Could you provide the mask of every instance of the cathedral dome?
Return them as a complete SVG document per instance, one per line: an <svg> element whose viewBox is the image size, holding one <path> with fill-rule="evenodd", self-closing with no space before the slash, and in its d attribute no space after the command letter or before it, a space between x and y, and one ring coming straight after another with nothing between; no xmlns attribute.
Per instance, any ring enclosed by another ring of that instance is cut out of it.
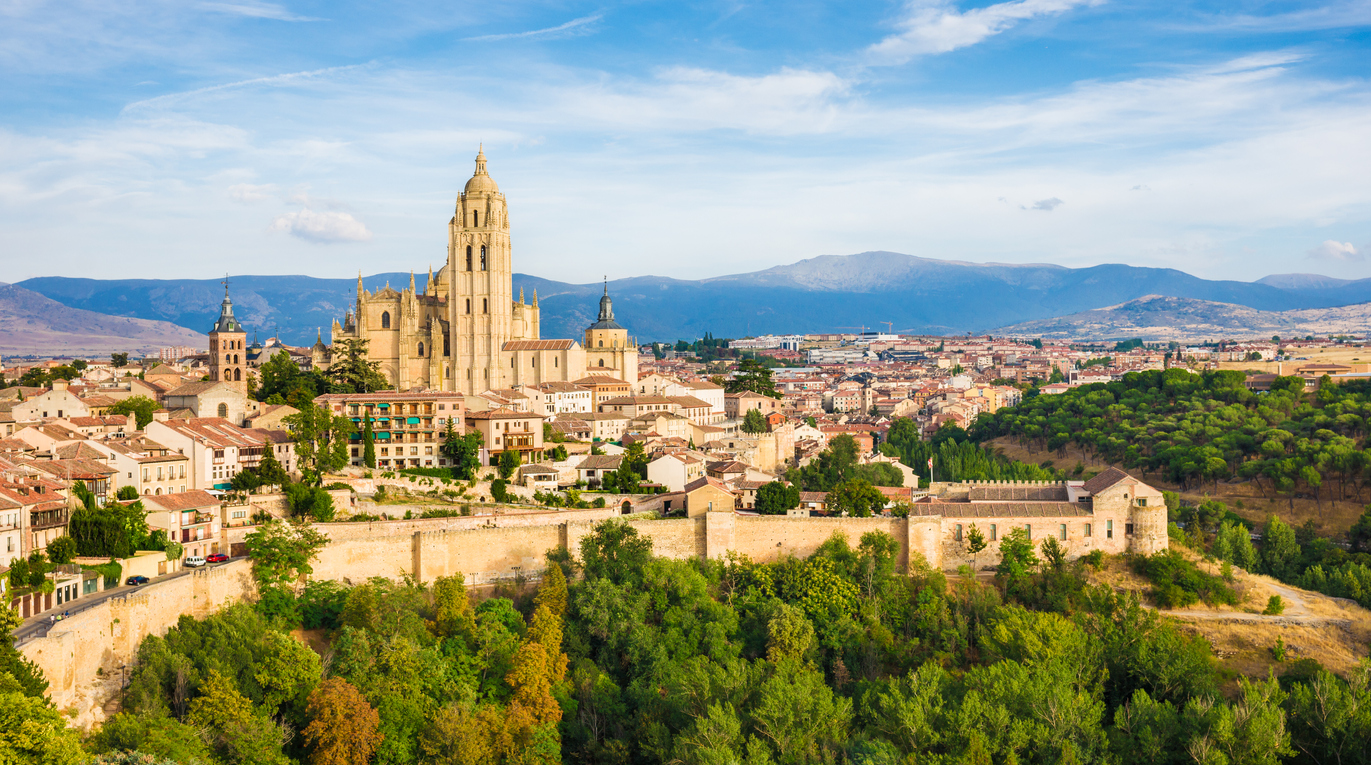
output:
<svg viewBox="0 0 1371 765"><path fill-rule="evenodd" d="M480 193L499 193L498 184L488 175L486 167L486 158L482 150L478 150L475 173L467 183L464 190L465 194Z"/></svg>

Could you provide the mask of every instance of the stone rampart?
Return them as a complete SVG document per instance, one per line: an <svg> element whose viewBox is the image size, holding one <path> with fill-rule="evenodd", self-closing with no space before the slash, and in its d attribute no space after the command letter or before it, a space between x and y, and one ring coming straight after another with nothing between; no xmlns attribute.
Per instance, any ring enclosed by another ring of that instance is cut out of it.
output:
<svg viewBox="0 0 1371 765"><path fill-rule="evenodd" d="M20 652L42 669L49 683L48 694L58 708L71 713L74 724L86 727L103 719L102 704L118 692L121 665L132 664L142 640L149 635L163 635L185 614L201 619L225 606L247 598L255 591L248 561L236 561L225 565L199 570L134 590L90 607L54 625L46 636L31 639L19 646Z"/></svg>

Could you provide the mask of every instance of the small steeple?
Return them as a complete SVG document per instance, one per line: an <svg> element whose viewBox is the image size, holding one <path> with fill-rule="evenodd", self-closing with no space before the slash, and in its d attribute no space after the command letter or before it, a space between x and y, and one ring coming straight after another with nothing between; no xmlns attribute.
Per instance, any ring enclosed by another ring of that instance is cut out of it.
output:
<svg viewBox="0 0 1371 765"><path fill-rule="evenodd" d="M244 331L234 316L232 303L228 291L229 279L227 273L223 282L225 289L225 296L221 306L221 313L211 332L226 332L235 333Z"/></svg>
<svg viewBox="0 0 1371 765"><path fill-rule="evenodd" d="M483 152L483 143L478 146L478 154L476 158L476 175L487 175L486 158Z"/></svg>
<svg viewBox="0 0 1371 765"><path fill-rule="evenodd" d="M598 322L613 322L612 300L608 294L607 281L607 274L604 278L604 292L600 302L600 308Z"/></svg>
<svg viewBox="0 0 1371 765"><path fill-rule="evenodd" d="M525 301L524 290L521 285L519 293L519 301L520 305L524 305Z"/></svg>
<svg viewBox="0 0 1371 765"><path fill-rule="evenodd" d="M412 269L411 271L409 289L410 294L416 294L416 284L414 272Z"/></svg>
<svg viewBox="0 0 1371 765"><path fill-rule="evenodd" d="M359 304L366 293L363 282L361 270L359 269L357 284L357 292Z"/></svg>
<svg viewBox="0 0 1371 765"><path fill-rule="evenodd" d="M538 296L536 288L534 288L533 295L533 300L532 304L534 308L538 307Z"/></svg>
<svg viewBox="0 0 1371 765"><path fill-rule="evenodd" d="M433 270L430 262L428 272L428 276L425 289L425 295L432 295L436 294L434 288Z"/></svg>

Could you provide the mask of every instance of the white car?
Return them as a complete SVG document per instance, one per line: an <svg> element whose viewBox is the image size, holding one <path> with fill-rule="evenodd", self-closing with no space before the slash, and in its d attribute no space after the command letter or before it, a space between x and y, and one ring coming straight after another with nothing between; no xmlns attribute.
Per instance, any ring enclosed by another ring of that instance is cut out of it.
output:
<svg viewBox="0 0 1371 765"><path fill-rule="evenodd" d="M204 557L200 556L190 556L184 559L183 566L190 568L202 567L206 565L206 561Z"/></svg>

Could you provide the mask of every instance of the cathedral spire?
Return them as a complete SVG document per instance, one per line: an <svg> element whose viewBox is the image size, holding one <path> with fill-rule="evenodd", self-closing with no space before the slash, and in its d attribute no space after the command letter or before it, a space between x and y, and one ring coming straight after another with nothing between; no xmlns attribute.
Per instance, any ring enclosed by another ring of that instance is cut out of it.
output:
<svg viewBox="0 0 1371 765"><path fill-rule="evenodd" d="M365 290L361 270L359 269L357 284L357 292L359 307L362 299L365 294Z"/></svg>
<svg viewBox="0 0 1371 765"><path fill-rule="evenodd" d="M519 301L520 305L524 305L525 301L524 290L521 285L519 293Z"/></svg>
<svg viewBox="0 0 1371 765"><path fill-rule="evenodd" d="M428 272L428 276L425 288L425 295L431 295L435 294L434 289L433 270L430 262Z"/></svg>
<svg viewBox="0 0 1371 765"><path fill-rule="evenodd" d="M416 284L414 272L412 269L411 271L409 289L410 294L416 294Z"/></svg>
<svg viewBox="0 0 1371 765"><path fill-rule="evenodd" d="M600 301L600 306L598 322L613 322L612 300L608 294L607 279L606 274L604 284L604 293Z"/></svg>
<svg viewBox="0 0 1371 765"><path fill-rule="evenodd" d="M536 287L533 292L533 302L532 304L534 308L538 307L538 296Z"/></svg>

